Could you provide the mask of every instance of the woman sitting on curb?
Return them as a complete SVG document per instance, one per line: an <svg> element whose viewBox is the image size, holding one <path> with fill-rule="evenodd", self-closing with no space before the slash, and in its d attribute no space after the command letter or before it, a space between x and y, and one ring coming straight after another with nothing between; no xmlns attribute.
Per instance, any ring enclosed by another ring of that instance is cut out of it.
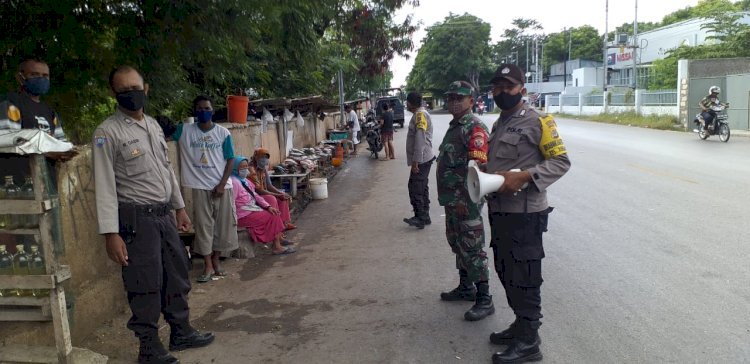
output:
<svg viewBox="0 0 750 364"><path fill-rule="evenodd" d="M283 240L282 234L284 230L284 224L281 219L279 210L271 206L255 192L255 186L248 178L252 172L247 158L238 155L233 162L235 162L231 178L237 214L237 226L246 228L254 240L265 244L273 242L272 254L276 255L296 253L295 248L282 246L292 244Z"/></svg>
<svg viewBox="0 0 750 364"><path fill-rule="evenodd" d="M284 224L285 230L291 230L297 227L291 223L290 207L289 207L292 197L284 192L279 190L272 184L268 170L270 159L270 154L266 148L259 148L255 150L252 160L250 164L255 168L255 175L251 174L250 178L256 188L256 192L272 206L281 212L281 218Z"/></svg>

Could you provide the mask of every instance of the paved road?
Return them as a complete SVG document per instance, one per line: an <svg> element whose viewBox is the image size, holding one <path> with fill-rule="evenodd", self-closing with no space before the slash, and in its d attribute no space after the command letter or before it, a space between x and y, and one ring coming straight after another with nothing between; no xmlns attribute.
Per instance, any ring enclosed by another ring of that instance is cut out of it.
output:
<svg viewBox="0 0 750 364"><path fill-rule="evenodd" d="M725 144L717 140L699 141L695 135L559 119L559 125L573 164L571 172L550 189L551 203L555 206L545 244L542 338L546 363L750 362L750 278L747 221L750 138L736 138ZM432 204L433 225L417 232L400 221L411 214L405 185L409 174L403 154L405 131L396 132L397 160L381 162L362 155L349 161L328 187L330 199L313 202L299 219L296 240L302 242L298 254L229 263L230 278L197 287L191 299L196 326L218 332L216 345L177 354L184 363L487 363L498 348L488 343L488 333L505 327L513 318L495 275L490 281L498 313L480 322L465 322L462 315L471 303L442 303L437 294L456 285L454 261L446 242L441 207ZM435 150L445 131L449 117L436 115ZM435 203L434 171L431 186ZM492 116L483 116L491 126Z"/></svg>

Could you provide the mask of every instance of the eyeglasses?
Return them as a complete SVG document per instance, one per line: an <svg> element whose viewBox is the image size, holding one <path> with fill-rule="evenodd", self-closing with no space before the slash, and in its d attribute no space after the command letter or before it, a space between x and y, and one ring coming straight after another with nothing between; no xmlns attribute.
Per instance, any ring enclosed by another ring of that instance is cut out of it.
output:
<svg viewBox="0 0 750 364"><path fill-rule="evenodd" d="M447 101L462 101L468 96L463 95L453 94L449 94L446 98Z"/></svg>

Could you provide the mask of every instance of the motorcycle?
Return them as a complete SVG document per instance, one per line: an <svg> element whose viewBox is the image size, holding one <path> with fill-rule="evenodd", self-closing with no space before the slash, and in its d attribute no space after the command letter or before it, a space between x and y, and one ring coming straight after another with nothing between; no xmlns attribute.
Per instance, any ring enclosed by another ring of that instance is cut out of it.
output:
<svg viewBox="0 0 750 364"><path fill-rule="evenodd" d="M380 127L375 117L375 113L372 109L368 111L366 116L366 120L363 126L363 133L368 144L368 148L373 158L378 159L378 153L383 149L384 145L383 145L380 133Z"/></svg>
<svg viewBox="0 0 750 364"><path fill-rule="evenodd" d="M710 108L715 115L712 125L709 125L707 129L702 128L705 123L701 112L695 116L694 123L698 127L692 131L697 132L700 139L705 140L712 135L718 135L720 140L723 142L727 142L730 137L730 129L728 123L728 116L726 110L729 106L728 102L727 104L719 104L715 105Z"/></svg>

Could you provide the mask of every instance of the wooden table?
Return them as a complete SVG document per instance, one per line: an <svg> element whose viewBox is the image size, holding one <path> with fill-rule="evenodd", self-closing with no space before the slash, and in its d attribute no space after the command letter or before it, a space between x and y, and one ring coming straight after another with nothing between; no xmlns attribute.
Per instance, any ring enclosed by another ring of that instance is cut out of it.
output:
<svg viewBox="0 0 750 364"><path fill-rule="evenodd" d="M297 193L297 189L298 183L302 183L308 178L309 172L305 173L289 174L270 174L271 179L276 178L283 180L284 179L289 179L291 187L290 196L295 197Z"/></svg>

